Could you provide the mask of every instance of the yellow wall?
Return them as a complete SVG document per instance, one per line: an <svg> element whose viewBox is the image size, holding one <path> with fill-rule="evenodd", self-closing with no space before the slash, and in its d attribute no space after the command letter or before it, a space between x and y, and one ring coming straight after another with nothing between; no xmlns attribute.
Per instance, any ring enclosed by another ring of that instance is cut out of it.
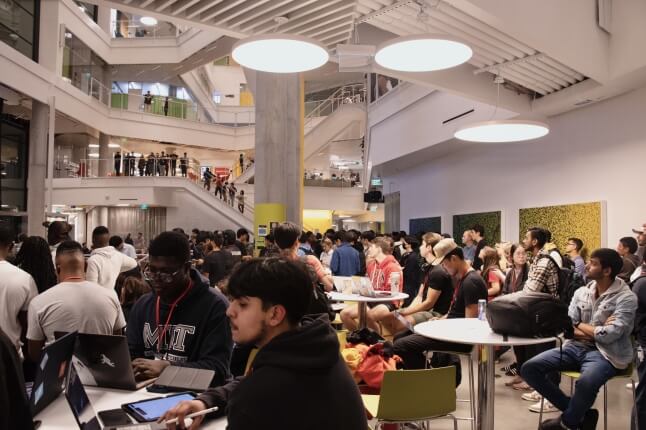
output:
<svg viewBox="0 0 646 430"><path fill-rule="evenodd" d="M241 91L240 94L240 106L254 106L254 101L252 93L249 91Z"/></svg>
<svg viewBox="0 0 646 430"><path fill-rule="evenodd" d="M305 209L303 212L303 225L304 229L314 232L318 231L322 234L328 229L332 227L332 211L328 210L309 210Z"/></svg>

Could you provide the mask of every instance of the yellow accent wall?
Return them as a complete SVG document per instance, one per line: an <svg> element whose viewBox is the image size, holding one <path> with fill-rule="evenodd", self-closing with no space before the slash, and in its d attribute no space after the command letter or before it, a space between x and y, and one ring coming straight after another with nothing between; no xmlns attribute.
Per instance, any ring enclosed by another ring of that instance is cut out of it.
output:
<svg viewBox="0 0 646 430"><path fill-rule="evenodd" d="M273 223L281 223L285 221L286 215L286 210L285 205L274 203L257 203L254 208L254 231L256 256L260 249L264 248L264 236L269 233L270 233ZM260 229L265 229L265 235L261 235Z"/></svg>
<svg viewBox="0 0 646 430"><path fill-rule="evenodd" d="M602 246L602 202L596 202L586 203L519 209L519 232L521 241L528 228L535 226L546 228L552 233L552 242L556 244L561 252L564 252L568 237L576 237L584 241L584 249L589 253Z"/></svg>
<svg viewBox="0 0 646 430"><path fill-rule="evenodd" d="M241 91L240 94L240 106L254 106L254 102L253 95L250 91Z"/></svg>
<svg viewBox="0 0 646 430"><path fill-rule="evenodd" d="M333 220L332 215L332 211L328 210L309 210L305 209L303 212L303 226L304 230L308 230L314 232L319 232L322 234L328 229L332 227Z"/></svg>

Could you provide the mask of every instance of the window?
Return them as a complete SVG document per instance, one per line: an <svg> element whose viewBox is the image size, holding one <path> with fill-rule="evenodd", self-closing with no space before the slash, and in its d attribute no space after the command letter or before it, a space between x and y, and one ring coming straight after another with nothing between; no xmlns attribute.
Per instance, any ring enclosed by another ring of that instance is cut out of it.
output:
<svg viewBox="0 0 646 430"><path fill-rule="evenodd" d="M37 61L37 26L39 14L39 4L38 0L0 0L0 40L35 61Z"/></svg>

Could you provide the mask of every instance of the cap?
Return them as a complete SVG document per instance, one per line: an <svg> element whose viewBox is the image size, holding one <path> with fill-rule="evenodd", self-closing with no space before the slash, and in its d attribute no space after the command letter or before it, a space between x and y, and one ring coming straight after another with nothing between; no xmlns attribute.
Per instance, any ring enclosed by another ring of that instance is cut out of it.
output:
<svg viewBox="0 0 646 430"><path fill-rule="evenodd" d="M641 234L646 233L646 223L640 228L634 228L633 227L632 232L636 234Z"/></svg>
<svg viewBox="0 0 646 430"><path fill-rule="evenodd" d="M446 256L448 254L458 247L456 243L453 239L441 239L433 248L433 252L436 257L430 264L434 266L440 264Z"/></svg>

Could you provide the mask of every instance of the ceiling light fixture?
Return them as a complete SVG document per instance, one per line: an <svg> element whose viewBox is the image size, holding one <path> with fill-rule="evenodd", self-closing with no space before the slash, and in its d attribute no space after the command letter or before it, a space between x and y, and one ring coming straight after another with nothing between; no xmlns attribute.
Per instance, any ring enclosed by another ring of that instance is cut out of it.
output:
<svg viewBox="0 0 646 430"><path fill-rule="evenodd" d="M108 146L110 148L120 148L120 145L113 143L109 143Z"/></svg>
<svg viewBox="0 0 646 430"><path fill-rule="evenodd" d="M375 62L384 68L406 72L426 72L446 69L457 66L466 62L472 57L473 51L467 44L460 39L448 35L431 33L399 37L388 41L379 46L375 54Z"/></svg>
<svg viewBox="0 0 646 430"><path fill-rule="evenodd" d="M329 54L326 48L317 42L305 37L300 36L276 33L250 37L237 42L234 46L232 52L233 59L239 64L250 69L264 72L277 73L297 73L312 70L322 66L329 60Z"/></svg>
<svg viewBox="0 0 646 430"><path fill-rule="evenodd" d="M500 86L505 82L502 75L498 73L493 81L497 86L496 106L490 120L476 122L460 127L454 134L455 138L466 141L484 143L494 143L517 142L531 140L543 137L549 133L549 127L546 122L535 119L520 118L503 120L493 120L496 114L499 102L500 94Z"/></svg>
<svg viewBox="0 0 646 430"><path fill-rule="evenodd" d="M482 121L467 125L458 129L454 135L457 139L474 142L489 143L517 142L535 139L545 136L549 133L549 127L545 122L517 119L510 120L502 120Z"/></svg>
<svg viewBox="0 0 646 430"><path fill-rule="evenodd" d="M147 16L145 16L140 18L140 22L144 25L148 26L152 26L157 25L158 21L156 18Z"/></svg>

